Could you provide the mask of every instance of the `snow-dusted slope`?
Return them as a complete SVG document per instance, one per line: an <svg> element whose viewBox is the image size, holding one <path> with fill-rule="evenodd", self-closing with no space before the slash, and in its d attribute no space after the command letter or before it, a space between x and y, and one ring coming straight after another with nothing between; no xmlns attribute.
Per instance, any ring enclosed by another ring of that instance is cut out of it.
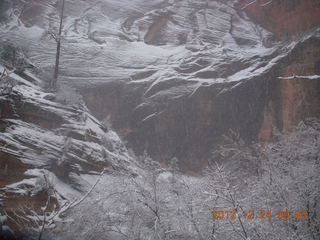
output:
<svg viewBox="0 0 320 240"><path fill-rule="evenodd" d="M254 62L257 69L261 68L274 57L274 53L279 46L273 44L269 33L251 22L245 17L239 15L230 2L204 1L191 2L186 0L178 1L153 1L139 0L133 1L125 0L119 1L109 0L99 1L95 0L85 1L67 0L66 4L61 65L62 69L62 80L82 85L118 80L129 81L137 81L146 80L151 82L179 78L189 81L209 82L226 81L239 81L247 75L230 77L236 72L246 68ZM45 35L45 31L56 31L58 19L58 7L55 0L47 1L31 2L13 1L3 14L8 20L3 21L0 30L2 39L9 39L28 48L31 60L38 66L45 70L52 69L55 55L55 42Z"/></svg>

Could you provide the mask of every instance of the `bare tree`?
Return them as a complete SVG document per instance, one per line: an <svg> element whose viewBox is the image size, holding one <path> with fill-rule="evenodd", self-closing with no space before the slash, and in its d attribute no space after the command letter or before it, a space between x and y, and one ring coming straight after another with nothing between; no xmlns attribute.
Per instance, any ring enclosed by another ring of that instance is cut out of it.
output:
<svg viewBox="0 0 320 240"><path fill-rule="evenodd" d="M11 94L14 86L14 81L10 78L10 74L11 74L15 71L13 70L11 71L6 68L4 68L3 72L0 72L0 95ZM1 117L1 113L0 115Z"/></svg>
<svg viewBox="0 0 320 240"><path fill-rule="evenodd" d="M65 0L62 0L62 6L60 12L60 17L58 33L57 34L50 32L51 35L56 42L57 43L56 50L56 56L55 60L54 73L53 78L50 84L50 87L55 88L58 80L59 74L59 67L60 61L61 45L62 35L63 23L65 4Z"/></svg>

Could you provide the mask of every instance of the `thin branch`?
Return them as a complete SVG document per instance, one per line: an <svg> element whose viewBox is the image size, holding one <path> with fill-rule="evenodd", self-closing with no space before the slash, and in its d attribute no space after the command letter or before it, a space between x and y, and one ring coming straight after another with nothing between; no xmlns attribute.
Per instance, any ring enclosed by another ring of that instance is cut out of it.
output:
<svg viewBox="0 0 320 240"><path fill-rule="evenodd" d="M95 183L85 195L79 200L73 203L70 207L70 208L74 207L78 205L86 199L96 186L100 181L105 171L105 168L100 174L100 176L96 181Z"/></svg>

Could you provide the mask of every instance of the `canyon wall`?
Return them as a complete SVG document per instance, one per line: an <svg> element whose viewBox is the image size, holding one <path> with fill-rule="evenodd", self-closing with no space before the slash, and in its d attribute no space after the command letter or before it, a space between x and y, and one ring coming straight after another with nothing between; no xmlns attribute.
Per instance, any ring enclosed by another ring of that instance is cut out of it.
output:
<svg viewBox="0 0 320 240"><path fill-rule="evenodd" d="M196 172L205 166L213 150L220 144L224 143L224 135L228 135L232 131L238 133L247 143L256 142L265 143L273 140L275 130L285 133L302 120L311 117L320 117L320 79L316 75L320 75L320 40L316 36L300 43L286 56L267 72L242 82L204 83L195 89L190 81L172 81L171 89L178 88L194 89L176 97L159 97L155 99L148 98L145 93L149 87L148 83L115 82L102 85L98 87L86 88L81 93L92 112L100 119L112 125L127 142L130 147L139 155L145 150L155 159L166 165L172 157L177 157L181 168L189 173ZM240 15L246 12L253 21L272 32L278 38L288 37L292 38L305 34L320 24L320 10L318 1L306 0L308 1L274 1L264 6L262 0L247 6L251 1L242 1L237 7ZM231 72L236 67L231 64L227 70ZM152 39L147 33L146 40Z"/></svg>

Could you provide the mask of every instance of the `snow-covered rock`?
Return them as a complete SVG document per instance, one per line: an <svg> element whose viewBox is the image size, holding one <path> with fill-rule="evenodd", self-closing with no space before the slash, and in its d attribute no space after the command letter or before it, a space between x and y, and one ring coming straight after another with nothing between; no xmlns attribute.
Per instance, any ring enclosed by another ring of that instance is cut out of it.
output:
<svg viewBox="0 0 320 240"><path fill-rule="evenodd" d="M33 75L27 72L23 74L12 72L7 77L1 80L1 84L9 83L14 86L6 92L1 89L0 106L0 194L0 200L9 214L19 208L19 204L25 205L37 202L41 206L45 204L46 198L44 193L49 190L49 184L60 197L55 196L56 201L69 201L79 196L92 185L92 180L88 181L89 174L93 179L98 178L99 174L105 169L121 171L130 171L131 157L117 134L100 123L96 118L91 115L87 109L81 102L73 105L63 102L58 98L58 94L48 93L39 85L32 83L42 80L34 79ZM53 100L48 100L47 96L52 96ZM5 69L1 65L0 70Z"/></svg>

